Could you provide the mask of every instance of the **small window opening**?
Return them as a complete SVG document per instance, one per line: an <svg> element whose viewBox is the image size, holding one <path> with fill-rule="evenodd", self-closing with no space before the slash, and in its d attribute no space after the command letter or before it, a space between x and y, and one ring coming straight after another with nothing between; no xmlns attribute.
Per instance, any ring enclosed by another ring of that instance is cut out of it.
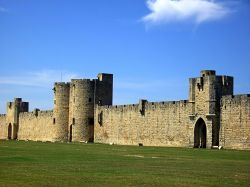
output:
<svg viewBox="0 0 250 187"><path fill-rule="evenodd" d="M89 98L89 102L92 102L92 100L93 99Z"/></svg>
<svg viewBox="0 0 250 187"><path fill-rule="evenodd" d="M56 122L56 119L54 117L53 119L53 124L57 123Z"/></svg>
<svg viewBox="0 0 250 187"><path fill-rule="evenodd" d="M103 124L103 112L102 112L98 114L98 122L101 127Z"/></svg>
<svg viewBox="0 0 250 187"><path fill-rule="evenodd" d="M94 125L94 118L88 118L88 124L90 125Z"/></svg>
<svg viewBox="0 0 250 187"><path fill-rule="evenodd" d="M72 118L72 124L75 124L75 118Z"/></svg>

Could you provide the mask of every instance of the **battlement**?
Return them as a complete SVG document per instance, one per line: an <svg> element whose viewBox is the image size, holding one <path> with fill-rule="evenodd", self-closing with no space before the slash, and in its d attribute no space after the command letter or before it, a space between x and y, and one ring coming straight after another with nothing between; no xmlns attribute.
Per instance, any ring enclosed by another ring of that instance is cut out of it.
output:
<svg viewBox="0 0 250 187"><path fill-rule="evenodd" d="M243 101L243 104L246 104L246 102L250 102L250 94L242 94L240 95L231 95L223 96L221 99L221 105L223 105L227 103L234 104L242 104Z"/></svg>
<svg viewBox="0 0 250 187"><path fill-rule="evenodd" d="M14 102L22 102L22 98L14 98Z"/></svg>
<svg viewBox="0 0 250 187"><path fill-rule="evenodd" d="M139 100L137 104L112 105L113 93L113 75L106 73L99 73L96 79L73 79L69 82L56 82L54 85L54 106L53 110L45 110L35 109L31 112L28 112L28 102L23 102L21 98L15 98L13 102L7 102L7 114L0 114L0 138L16 139L40 141L75 141L80 142L85 141L105 143L136 145L140 144L154 146L195 147L208 147L222 145L228 148L237 148L250 149L249 138L250 98L250 94L240 95L233 95L233 77L224 75L216 75L216 71L212 70L202 70L199 77L189 79L189 100L148 102L147 100Z"/></svg>
<svg viewBox="0 0 250 187"><path fill-rule="evenodd" d="M68 82L55 82L54 85L57 86L69 86L71 84Z"/></svg>
<svg viewBox="0 0 250 187"><path fill-rule="evenodd" d="M117 109L122 109L127 108L131 109L134 108L138 108L139 104L129 104L125 105L104 105L102 106L96 105L98 109L110 109L108 110Z"/></svg>
<svg viewBox="0 0 250 187"><path fill-rule="evenodd" d="M143 100L145 101L145 109L154 109L156 108L167 107L182 106L187 105L189 104L188 100L172 101L166 101L152 102L148 102L147 100ZM115 110L135 110L139 108L140 106L140 101L139 104L135 104L119 105L111 105L97 106L98 109Z"/></svg>
<svg viewBox="0 0 250 187"><path fill-rule="evenodd" d="M47 110L41 111L37 109L35 109L31 112L21 112L19 115L19 117L23 118L24 117L32 117L36 118L45 116L49 116L53 117L53 110Z"/></svg>
<svg viewBox="0 0 250 187"><path fill-rule="evenodd" d="M16 112L18 113L20 112L24 112L28 111L29 107L29 103L27 102L23 102L21 98L14 98L14 101L12 102L7 102L7 114L12 111L12 112Z"/></svg>
<svg viewBox="0 0 250 187"><path fill-rule="evenodd" d="M216 75L216 71L214 70L202 70L200 73L201 78L202 77L211 76L215 76Z"/></svg>
<svg viewBox="0 0 250 187"><path fill-rule="evenodd" d="M93 82L98 79L71 79L71 84L76 83L86 83Z"/></svg>
<svg viewBox="0 0 250 187"><path fill-rule="evenodd" d="M103 81L108 82L113 81L113 74L103 73L99 73L98 76L97 75L99 81Z"/></svg>

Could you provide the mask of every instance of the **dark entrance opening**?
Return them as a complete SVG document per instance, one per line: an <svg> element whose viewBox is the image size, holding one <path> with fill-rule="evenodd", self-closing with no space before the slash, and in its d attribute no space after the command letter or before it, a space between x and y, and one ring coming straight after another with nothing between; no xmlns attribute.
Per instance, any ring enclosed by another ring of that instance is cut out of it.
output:
<svg viewBox="0 0 250 187"><path fill-rule="evenodd" d="M201 117L196 123L194 131L194 148L206 148L207 134L206 124L205 123L203 119Z"/></svg>
<svg viewBox="0 0 250 187"><path fill-rule="evenodd" d="M89 138L88 142L94 142L94 118L88 118L89 133Z"/></svg>
<svg viewBox="0 0 250 187"><path fill-rule="evenodd" d="M69 138L69 142L72 142L72 125L70 125Z"/></svg>
<svg viewBox="0 0 250 187"><path fill-rule="evenodd" d="M12 137L12 127L11 122L8 126L8 139L11 139Z"/></svg>

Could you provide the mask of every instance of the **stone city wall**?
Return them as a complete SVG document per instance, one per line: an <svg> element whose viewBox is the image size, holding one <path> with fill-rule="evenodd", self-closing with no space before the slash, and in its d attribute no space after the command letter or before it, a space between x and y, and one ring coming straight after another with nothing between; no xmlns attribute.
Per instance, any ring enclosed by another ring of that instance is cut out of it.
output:
<svg viewBox="0 0 250 187"><path fill-rule="evenodd" d="M57 136L56 135L56 124L53 123L53 111L36 111L32 112L28 112L20 113L19 120L19 124L18 139L21 140L43 141L55 141Z"/></svg>
<svg viewBox="0 0 250 187"><path fill-rule="evenodd" d="M104 143L110 143L128 145L135 145L142 144L148 146L159 146L188 147L193 146L193 132L194 128L193 123L189 118L190 104L186 101L181 101L177 102L160 102L156 103L142 102L138 105L110 106L97 106L95 113L95 127L94 134L95 142Z"/></svg>
<svg viewBox="0 0 250 187"><path fill-rule="evenodd" d="M250 149L250 95L238 95L236 96L226 96L221 99L221 112L220 141L220 145L221 145L226 148L233 149Z"/></svg>
<svg viewBox="0 0 250 187"><path fill-rule="evenodd" d="M8 134L8 130L6 122L6 115L4 114L0 114L0 139L7 139Z"/></svg>

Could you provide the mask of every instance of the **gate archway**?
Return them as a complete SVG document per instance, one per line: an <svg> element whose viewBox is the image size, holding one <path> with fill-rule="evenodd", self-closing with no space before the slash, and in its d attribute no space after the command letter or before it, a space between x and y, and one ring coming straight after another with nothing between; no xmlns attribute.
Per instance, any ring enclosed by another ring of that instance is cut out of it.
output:
<svg viewBox="0 0 250 187"><path fill-rule="evenodd" d="M194 132L194 148L206 148L207 138L207 130L205 122L201 117L200 120L199 118L195 125Z"/></svg>

